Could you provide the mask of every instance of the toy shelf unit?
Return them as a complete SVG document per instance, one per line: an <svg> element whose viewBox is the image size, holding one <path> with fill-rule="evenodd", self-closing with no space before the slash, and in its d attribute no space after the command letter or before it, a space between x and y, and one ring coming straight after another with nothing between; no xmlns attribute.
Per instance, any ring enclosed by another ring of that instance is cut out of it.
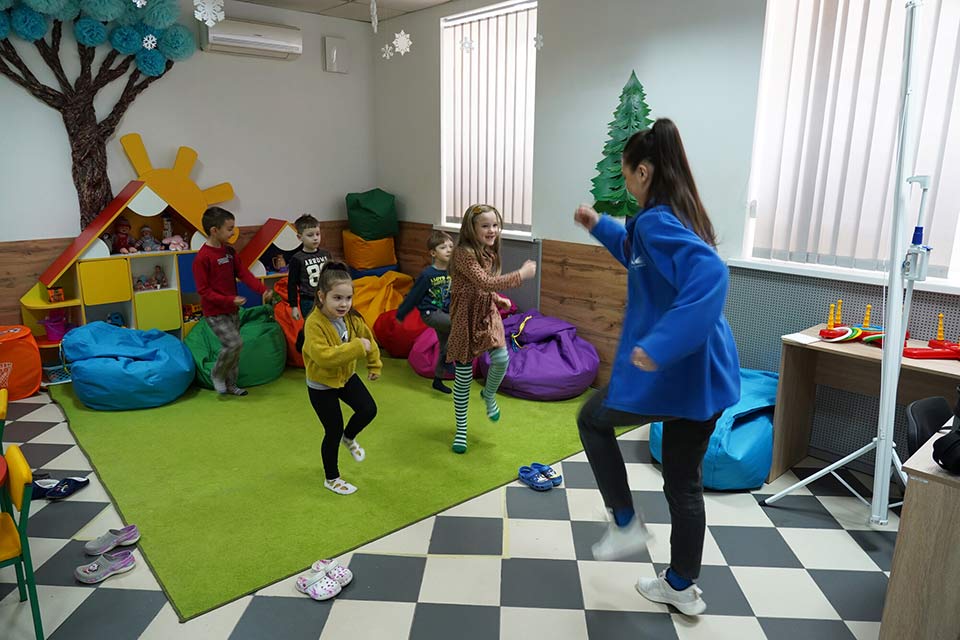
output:
<svg viewBox="0 0 960 640"><path fill-rule="evenodd" d="M291 258L302 246L292 223L274 218L269 218L238 255L241 264L248 268L253 275L262 281L266 289L272 289L277 280L287 276L287 266ZM261 297L241 282L238 282L238 293L247 299L246 308L261 305Z"/></svg>

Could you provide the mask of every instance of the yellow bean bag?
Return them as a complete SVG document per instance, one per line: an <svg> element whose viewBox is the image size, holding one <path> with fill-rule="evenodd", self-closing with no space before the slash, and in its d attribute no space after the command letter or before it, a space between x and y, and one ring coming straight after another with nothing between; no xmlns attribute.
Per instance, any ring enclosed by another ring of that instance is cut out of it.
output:
<svg viewBox="0 0 960 640"><path fill-rule="evenodd" d="M348 265L358 270L374 269L397 264L397 259L395 253L394 237L389 237L371 241L366 240L346 229L342 233L345 259Z"/></svg>
<svg viewBox="0 0 960 640"><path fill-rule="evenodd" d="M385 311L397 309L400 305L404 297L411 289L413 285L413 278L403 273L391 271L379 277L371 276L360 278L353 281L354 287L353 307L362 315L368 326L372 328L378 317Z"/></svg>

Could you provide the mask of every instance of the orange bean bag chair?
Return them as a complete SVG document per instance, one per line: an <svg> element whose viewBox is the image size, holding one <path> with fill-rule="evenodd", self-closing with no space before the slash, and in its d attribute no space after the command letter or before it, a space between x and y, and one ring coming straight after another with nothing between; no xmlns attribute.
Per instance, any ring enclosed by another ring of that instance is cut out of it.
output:
<svg viewBox="0 0 960 640"><path fill-rule="evenodd" d="M353 281L354 287L353 307L362 315L368 326L372 328L381 314L386 311L398 309L404 297L411 289L413 285L413 278L403 273L390 271L379 277L371 276L360 278Z"/></svg>
<svg viewBox="0 0 960 640"><path fill-rule="evenodd" d="M292 309L287 300L287 290L288 278L282 278L275 283L274 291L282 298L282 302L277 303L274 308L274 316L276 321L280 326L284 335L287 347L287 364L294 367L304 368L305 366L302 355L296 348L297 337L304 325L304 320L294 320L292 316Z"/></svg>
<svg viewBox="0 0 960 640"><path fill-rule="evenodd" d="M8 389L8 401L14 401L31 396L38 391L42 377L42 365L37 343L29 328L21 324L11 326L0 326L0 388Z"/></svg>
<svg viewBox="0 0 960 640"><path fill-rule="evenodd" d="M346 229L342 233L345 259L349 266L357 270L368 270L397 264L394 237L389 237L370 241L366 240Z"/></svg>
<svg viewBox="0 0 960 640"><path fill-rule="evenodd" d="M418 309L414 308L404 319L402 323L396 321L397 309L387 310L378 317L373 327L375 336L380 346L391 356L395 358L407 358L416 339L429 328L422 320Z"/></svg>

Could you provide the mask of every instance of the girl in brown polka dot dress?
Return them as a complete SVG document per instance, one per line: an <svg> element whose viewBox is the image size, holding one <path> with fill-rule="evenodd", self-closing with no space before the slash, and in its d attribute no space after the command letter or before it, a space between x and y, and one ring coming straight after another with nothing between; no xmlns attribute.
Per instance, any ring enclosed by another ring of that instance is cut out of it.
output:
<svg viewBox="0 0 960 640"><path fill-rule="evenodd" d="M465 453L467 446L467 410L473 374L472 361L484 351L490 351L491 365L481 395L485 402L488 419L498 421L501 413L494 397L505 374L509 360L502 321L498 309L509 306L509 302L495 292L501 289L519 287L522 281L532 278L536 275L536 262L527 259L520 269L505 275L500 275L501 267L500 256L502 216L494 207L487 205L475 205L468 208L463 218L461 229L451 263L451 302L450 306L451 330L447 347L447 361L455 363L454 403L457 429L452 448L455 453Z"/></svg>

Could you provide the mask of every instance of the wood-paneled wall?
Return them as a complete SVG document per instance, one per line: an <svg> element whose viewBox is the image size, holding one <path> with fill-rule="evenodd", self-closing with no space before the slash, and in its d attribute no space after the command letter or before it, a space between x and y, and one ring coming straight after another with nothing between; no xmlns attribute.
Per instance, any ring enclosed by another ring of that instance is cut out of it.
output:
<svg viewBox="0 0 960 640"><path fill-rule="evenodd" d="M432 260L426 244L433 229L431 224L408 222L401 222L399 235L396 241L396 252L401 272L416 277Z"/></svg>
<svg viewBox="0 0 960 640"><path fill-rule="evenodd" d="M541 310L544 314L561 318L577 326L578 334L595 346L601 359L601 366L595 386L601 386L607 383L618 342L621 324L626 302L626 271L603 247L544 239L542 243L541 282Z"/></svg>
<svg viewBox="0 0 960 640"><path fill-rule="evenodd" d="M40 275L72 242L74 238L58 238L28 241L0 242L0 305L0 325L20 324L21 320L19 299L28 290L35 285ZM343 255L342 230L347 226L346 220L321 221L321 231L324 247L328 249L335 258L342 259ZM259 225L240 227L240 234L234 246L239 252L259 230Z"/></svg>

